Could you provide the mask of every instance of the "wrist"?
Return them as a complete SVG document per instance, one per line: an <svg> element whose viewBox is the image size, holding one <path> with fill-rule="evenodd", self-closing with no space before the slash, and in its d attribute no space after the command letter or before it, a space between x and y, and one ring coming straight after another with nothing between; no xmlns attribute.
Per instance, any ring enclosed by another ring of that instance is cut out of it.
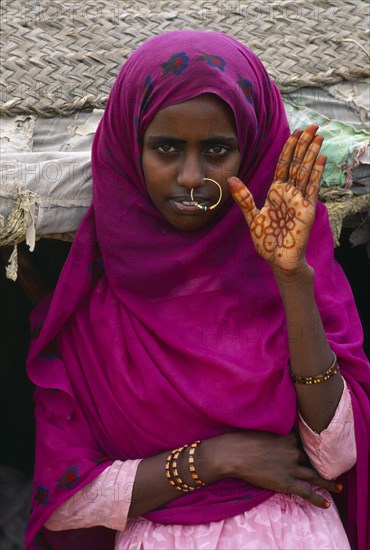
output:
<svg viewBox="0 0 370 550"><path fill-rule="evenodd" d="M292 270L283 270L283 269L274 267L272 270L276 281L280 289L291 286L309 286L313 284L314 276L314 270L309 264L305 263Z"/></svg>
<svg viewBox="0 0 370 550"><path fill-rule="evenodd" d="M226 477L234 477L235 470L232 463L232 453L229 451L227 443L225 440L228 436L232 436L232 434L224 434L226 435L217 436L207 440L204 440L197 450L197 454L195 458L197 471L201 480L208 484L214 483Z"/></svg>

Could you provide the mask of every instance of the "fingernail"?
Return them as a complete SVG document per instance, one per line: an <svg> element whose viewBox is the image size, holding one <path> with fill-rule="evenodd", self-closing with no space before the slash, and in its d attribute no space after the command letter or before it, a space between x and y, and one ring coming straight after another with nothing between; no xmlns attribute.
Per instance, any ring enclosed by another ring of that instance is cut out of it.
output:
<svg viewBox="0 0 370 550"><path fill-rule="evenodd" d="M326 500L324 502L324 506L326 509L330 507L330 502Z"/></svg>
<svg viewBox="0 0 370 550"><path fill-rule="evenodd" d="M336 489L338 492L342 492L343 490L343 484L341 483L337 483L336 485Z"/></svg>
<svg viewBox="0 0 370 550"><path fill-rule="evenodd" d="M234 176L228 178L228 183L232 191L234 188L234 190L240 187L240 183L239 178L238 178Z"/></svg>

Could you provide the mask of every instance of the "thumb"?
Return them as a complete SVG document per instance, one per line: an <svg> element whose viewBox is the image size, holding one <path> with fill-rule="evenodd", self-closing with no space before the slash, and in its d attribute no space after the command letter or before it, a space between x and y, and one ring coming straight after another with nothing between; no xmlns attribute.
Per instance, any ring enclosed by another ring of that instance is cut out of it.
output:
<svg viewBox="0 0 370 550"><path fill-rule="evenodd" d="M254 218L258 215L259 211L255 205L253 197L251 193L240 179L234 176L229 178L228 177L228 182L232 196L236 203L238 204L242 211L249 226Z"/></svg>

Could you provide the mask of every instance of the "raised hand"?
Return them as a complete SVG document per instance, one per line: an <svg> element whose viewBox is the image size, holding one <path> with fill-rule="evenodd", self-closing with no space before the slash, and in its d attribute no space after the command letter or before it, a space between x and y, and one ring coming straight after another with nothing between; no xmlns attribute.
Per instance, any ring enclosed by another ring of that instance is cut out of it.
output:
<svg viewBox="0 0 370 550"><path fill-rule="evenodd" d="M280 269L284 271L295 271L305 264L305 251L311 228L314 221L321 177L326 163L326 157L322 155L318 156L323 140L322 136L316 135L317 125L309 125L305 131L297 130L289 137L278 160L273 182L268 192L265 203L260 211L256 208L252 195L248 189L238 177L232 177L228 179L231 192L235 201L241 208L250 229L252 239L257 253L267 261L273 269Z"/></svg>

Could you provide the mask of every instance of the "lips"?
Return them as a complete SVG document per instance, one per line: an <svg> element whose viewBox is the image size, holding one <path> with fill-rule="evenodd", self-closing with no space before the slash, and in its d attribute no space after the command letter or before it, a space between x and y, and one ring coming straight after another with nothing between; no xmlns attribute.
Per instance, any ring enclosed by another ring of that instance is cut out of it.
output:
<svg viewBox="0 0 370 550"><path fill-rule="evenodd" d="M210 201L204 198L200 198L195 201L190 200L189 197L185 198L181 197L171 198L170 201L173 206L178 212L185 213L194 213L201 214L206 211L202 209L196 205L200 205L206 208L210 203Z"/></svg>

